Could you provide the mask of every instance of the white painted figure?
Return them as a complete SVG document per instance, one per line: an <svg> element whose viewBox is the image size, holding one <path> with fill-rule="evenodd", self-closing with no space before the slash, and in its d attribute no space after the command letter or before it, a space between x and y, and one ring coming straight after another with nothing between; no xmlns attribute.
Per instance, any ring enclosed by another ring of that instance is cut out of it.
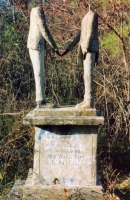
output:
<svg viewBox="0 0 130 200"><path fill-rule="evenodd" d="M27 47L29 48L29 52L33 67L34 75L35 79L36 93L36 100L38 109L40 107L41 107L46 104L45 94L45 90L44 86L45 82L45 68L44 64L45 54L45 42L46 42L52 47L53 51L57 53L59 56L59 52L57 47L51 35L46 23L44 12L42 8L38 6L37 6L33 8L32 9L30 15L30 26L28 38Z"/></svg>
<svg viewBox="0 0 130 200"><path fill-rule="evenodd" d="M78 109L82 109L93 108L93 72L95 64L96 61L97 63L97 59L99 50L98 31L98 15L92 11L90 9L89 11L85 16L82 21L81 29L76 36L72 42L72 43L69 44L62 56L69 52L71 50L75 47L77 43L79 43L78 60L78 65L82 65L84 68L84 82L85 88L84 101L79 104L77 104L75 108Z"/></svg>

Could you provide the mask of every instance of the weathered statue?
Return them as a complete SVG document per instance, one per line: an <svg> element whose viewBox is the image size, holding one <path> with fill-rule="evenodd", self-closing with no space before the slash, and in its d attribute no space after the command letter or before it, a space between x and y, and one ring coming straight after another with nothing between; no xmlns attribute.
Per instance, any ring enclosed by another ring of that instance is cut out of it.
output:
<svg viewBox="0 0 130 200"><path fill-rule="evenodd" d="M76 105L77 110L78 109L82 109L93 108L93 71L95 63L97 59L99 49L98 34L98 15L92 11L89 11L82 20L81 31L79 31L77 35L72 42L72 43L69 44L62 56L64 55L75 47L78 42L79 42L78 61L78 65L82 65L84 68L84 78L85 90L84 99L81 103Z"/></svg>
<svg viewBox="0 0 130 200"><path fill-rule="evenodd" d="M45 41L52 47L53 51L55 51L59 56L59 52L57 47L53 39L47 26L43 9L40 7L40 3L37 3L33 5L37 7L32 8L30 15L30 26L28 38L27 47L29 48L29 52L33 67L34 75L35 79L36 91L36 98L37 106L38 108L43 106L46 104L45 93L44 82L45 84L45 68L44 64L45 54Z"/></svg>

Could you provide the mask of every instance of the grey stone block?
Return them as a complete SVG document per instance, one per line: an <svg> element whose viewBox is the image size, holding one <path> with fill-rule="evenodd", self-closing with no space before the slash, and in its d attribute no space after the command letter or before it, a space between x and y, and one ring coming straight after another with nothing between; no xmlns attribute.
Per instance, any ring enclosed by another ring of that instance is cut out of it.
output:
<svg viewBox="0 0 130 200"><path fill-rule="evenodd" d="M62 185L44 186L34 186L30 185L30 186L23 185L23 181L17 181L14 186L13 189L8 197L8 200L102 200L103 193L102 192L102 188L101 186L85 187L63 187ZM15 188L15 192L14 190ZM17 191L17 195L16 193Z"/></svg>
<svg viewBox="0 0 130 200"><path fill-rule="evenodd" d="M47 109L49 108L39 109L35 109L27 114L24 118L23 123L23 124L28 125L90 125L97 126L100 124L104 124L104 118L101 116L96 116L96 111L95 109L91 109L77 110L73 107L65 107L65 108Z"/></svg>

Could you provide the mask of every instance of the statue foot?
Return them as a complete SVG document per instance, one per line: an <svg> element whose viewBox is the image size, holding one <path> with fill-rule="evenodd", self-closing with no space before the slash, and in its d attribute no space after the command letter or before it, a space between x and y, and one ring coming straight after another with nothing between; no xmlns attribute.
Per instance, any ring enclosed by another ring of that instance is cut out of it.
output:
<svg viewBox="0 0 130 200"><path fill-rule="evenodd" d="M80 106L84 104L86 101L87 100L83 100L82 102L76 105L76 106Z"/></svg>
<svg viewBox="0 0 130 200"><path fill-rule="evenodd" d="M75 109L83 110L81 109L88 109L93 107L92 104L91 100L85 100L79 104L78 103L75 107Z"/></svg>
<svg viewBox="0 0 130 200"><path fill-rule="evenodd" d="M42 108L46 106L46 101L44 100L40 101L37 102L37 107L35 108Z"/></svg>
<svg viewBox="0 0 130 200"><path fill-rule="evenodd" d="M37 104L36 108L38 109L39 108L49 108L47 109L57 108L58 106L55 102L54 104L52 103L46 103L46 101L44 100L42 101L38 101Z"/></svg>

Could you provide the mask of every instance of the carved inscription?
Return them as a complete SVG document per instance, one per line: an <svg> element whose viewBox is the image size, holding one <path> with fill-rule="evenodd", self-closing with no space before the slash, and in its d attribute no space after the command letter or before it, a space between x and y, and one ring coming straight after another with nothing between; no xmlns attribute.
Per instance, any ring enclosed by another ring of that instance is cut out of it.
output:
<svg viewBox="0 0 130 200"><path fill-rule="evenodd" d="M86 156L86 146L82 137L82 134L80 134L80 138L81 140L79 142L79 134L77 133L71 133L71 132L65 135L61 135L57 133L51 132L53 131L44 130L42 129L39 134L38 139L40 141L41 145L41 151L44 151L46 156L46 165L74 165L72 166L79 165L85 165L83 164L91 165L92 163L92 158L89 153ZM89 142L91 143L91 138Z"/></svg>
<svg viewBox="0 0 130 200"><path fill-rule="evenodd" d="M56 176L58 179L60 184L67 185L90 185L95 184L95 164L96 162L95 149L93 146L94 137L93 134L87 134L82 132L82 127L81 129L77 128L72 129L68 127L64 129L56 126L50 128L46 126L46 130L38 128L36 129L35 142L35 164L36 172L40 173L40 174L46 182L52 184Z"/></svg>
<svg viewBox="0 0 130 200"><path fill-rule="evenodd" d="M72 155L74 156L69 155L59 154L60 155L56 154L58 155L53 154L52 156L52 154L48 154L47 159L47 160L46 164L48 165L52 165L50 164L54 165L59 164L66 165L70 164L74 165L78 165L87 164L85 163L92 164L87 162L91 159L90 158L89 156L85 156L85 155L80 156Z"/></svg>
<svg viewBox="0 0 130 200"><path fill-rule="evenodd" d="M85 154L85 146L82 144L76 144L60 143L55 141L55 143L53 142L49 144L47 143L44 144L43 147L45 151L47 156L46 159L46 165L60 165L58 164L65 165L69 165L67 164L75 165L79 165L88 164L88 165L92 163L91 161L91 157L90 156Z"/></svg>

